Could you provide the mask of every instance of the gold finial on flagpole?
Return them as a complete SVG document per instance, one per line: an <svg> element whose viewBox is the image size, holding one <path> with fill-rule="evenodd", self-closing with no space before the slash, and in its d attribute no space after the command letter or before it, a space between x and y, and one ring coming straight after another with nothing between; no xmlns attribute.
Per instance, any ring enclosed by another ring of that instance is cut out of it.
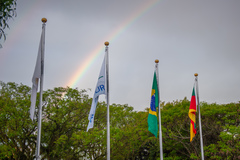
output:
<svg viewBox="0 0 240 160"><path fill-rule="evenodd" d="M42 18L42 22L45 23L47 22L47 19L46 18Z"/></svg>
<svg viewBox="0 0 240 160"><path fill-rule="evenodd" d="M159 60L157 59L156 58L155 63L159 63Z"/></svg>
<svg viewBox="0 0 240 160"><path fill-rule="evenodd" d="M195 73L194 76L197 77L198 75L198 73Z"/></svg>
<svg viewBox="0 0 240 160"><path fill-rule="evenodd" d="M107 40L104 44L106 45L104 46L108 46L109 44L109 42Z"/></svg>

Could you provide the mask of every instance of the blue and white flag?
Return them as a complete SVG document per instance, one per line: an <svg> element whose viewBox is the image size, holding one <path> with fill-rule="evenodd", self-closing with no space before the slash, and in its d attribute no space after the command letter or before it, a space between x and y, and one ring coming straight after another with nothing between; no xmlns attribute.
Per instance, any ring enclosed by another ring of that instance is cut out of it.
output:
<svg viewBox="0 0 240 160"><path fill-rule="evenodd" d="M98 80L95 91L92 102L91 107L91 108L88 119L89 119L89 123L87 128L87 132L90 128L93 128L94 123L94 119L96 108L98 101L99 95L104 94L106 95L107 91L106 86L106 72L105 65L106 67L105 59L106 58L104 58L100 72Z"/></svg>

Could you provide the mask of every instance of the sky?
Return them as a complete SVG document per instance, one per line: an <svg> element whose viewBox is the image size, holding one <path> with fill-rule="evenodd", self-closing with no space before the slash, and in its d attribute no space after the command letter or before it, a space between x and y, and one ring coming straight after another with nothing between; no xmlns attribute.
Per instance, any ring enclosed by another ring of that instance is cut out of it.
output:
<svg viewBox="0 0 240 160"><path fill-rule="evenodd" d="M11 28L5 30L7 37L6 41L1 40L2 47L0 51L0 81L21 83L32 87L32 78L36 61L42 27L41 18L47 18L45 40L45 51L44 90L51 89L55 87L69 87L88 90L89 97L93 97L93 95L104 56L105 41L109 41L109 95L110 104L127 104L140 112L149 107L155 62L158 58L160 100L166 102L181 100L185 97L190 100L194 82L194 73L198 73L199 97L200 101L211 103L223 104L240 101L240 4L240 0L200 0L122 0L71 0L67 1L61 0L17 0L17 16L7 22ZM99 101L104 101L105 97L101 96Z"/></svg>

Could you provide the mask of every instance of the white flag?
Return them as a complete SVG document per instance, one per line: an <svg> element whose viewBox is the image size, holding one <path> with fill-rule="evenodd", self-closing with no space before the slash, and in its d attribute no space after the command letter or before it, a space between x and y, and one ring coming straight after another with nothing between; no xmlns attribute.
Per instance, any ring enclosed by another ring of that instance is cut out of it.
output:
<svg viewBox="0 0 240 160"><path fill-rule="evenodd" d="M98 102L99 95L104 94L106 95L107 91L106 86L106 79L105 58L104 59L99 76L95 91L93 98L93 99L92 103L91 108L88 119L89 119L89 123L87 128L87 132L90 128L93 128L94 123L94 119L96 108L96 106Z"/></svg>
<svg viewBox="0 0 240 160"><path fill-rule="evenodd" d="M32 79L32 84L33 82L32 88L31 99L30 116L30 117L33 121L35 111L36 97L38 88L38 84L39 80L41 77L41 71L42 65L41 58L42 60L41 56L45 57L44 56L44 44L42 44L45 37L45 25L43 25L42 32L40 40L40 42L39 46L37 59L35 68L34 73Z"/></svg>

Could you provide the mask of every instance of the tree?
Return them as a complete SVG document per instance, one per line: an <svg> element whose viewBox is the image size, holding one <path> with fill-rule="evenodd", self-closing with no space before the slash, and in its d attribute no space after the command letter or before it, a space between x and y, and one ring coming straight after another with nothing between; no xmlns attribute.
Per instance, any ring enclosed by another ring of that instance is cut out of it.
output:
<svg viewBox="0 0 240 160"><path fill-rule="evenodd" d="M77 149L74 145L73 137L77 132L82 131L86 131L87 125L87 121L88 113L90 109L90 100L86 94L86 90L77 91L77 89L73 89L68 87L66 88L59 87L52 90L50 89L44 92L43 97L42 132L41 152L42 158L51 159L77 159L84 156L83 152L85 151L78 146L77 145Z"/></svg>
<svg viewBox="0 0 240 160"><path fill-rule="evenodd" d="M97 106L94 122L94 127L87 132L88 118L92 100L87 94L87 90L80 90L67 87L58 87L53 89L49 89L43 92L42 130L41 137L41 153L42 159L82 159L87 158L93 160L97 160L106 159L107 151L106 145L107 139L106 135L107 117L107 110L105 102L99 102ZM7 83L0 82L0 159L6 160L9 159L34 159L35 155L37 134L37 118L38 114L36 113L36 119L32 122L29 116L29 112L31 88L22 84L16 84L11 82ZM136 113L131 106L118 104L111 104L110 109L111 159L133 160L148 159L159 159L159 139L149 132L147 123L148 109ZM239 159L240 151L240 103L220 104L209 104L205 102L200 103L201 109L202 125L205 159ZM186 99L165 103L161 102L161 108L163 144L164 159L200 159L200 145L198 123L197 123L197 133L191 144L189 135L190 121L188 114L190 101ZM36 111L38 107L39 102L37 99L36 106Z"/></svg>
<svg viewBox="0 0 240 160"><path fill-rule="evenodd" d="M202 129L205 154L205 159L213 159L214 155L224 157L224 155L230 159L238 157L240 155L239 146L239 138L240 110L240 103L234 103L225 105L223 104L209 104L205 102L200 102L201 111ZM198 120L198 115L197 118L197 133L192 142L189 142L189 135L190 121L188 117L188 111L190 102L185 98L179 101L175 101L171 103L162 104L163 108L162 113L163 137L163 148L166 159L200 159L200 142ZM236 146L236 149L233 149L233 146ZM218 153L221 148L222 152ZM228 140L227 142L226 137Z"/></svg>
<svg viewBox="0 0 240 160"><path fill-rule="evenodd" d="M75 152L78 148L72 148L73 142L71 139L75 132L81 130L86 130L87 118L87 113L90 109L90 100L83 90L79 91L75 89L58 87L51 90L44 91L43 98L43 110L41 142L41 154L42 158L51 159L57 159L61 158L68 159L79 159L80 155L76 155ZM29 116L30 96L31 87L23 85L19 85L11 82L7 83L0 82L0 155L0 159L34 159L35 155L37 134L37 118L32 122ZM37 99L36 110L39 102ZM35 116L39 116L37 112Z"/></svg>
<svg viewBox="0 0 240 160"><path fill-rule="evenodd" d="M0 39L2 39L2 37L5 41L6 39L6 35L4 31L6 27L9 28L8 21L10 19L14 17L15 15L16 17L16 7L17 3L15 2L18 0L1 0L0 3L1 10L0 13ZM2 47L1 43L0 45L0 49Z"/></svg>
<svg viewBox="0 0 240 160"><path fill-rule="evenodd" d="M216 140L212 142L213 136L209 137L205 137L208 139L205 139L211 142L204 148L206 151L206 156L210 159L240 159L240 107L240 103L229 103L231 104L223 105L219 105L213 104L209 105L209 106L214 109L208 111L208 114L212 114L212 112L216 112L215 113L214 117L211 118L219 120L217 122L219 127L213 127L217 133L218 134L218 138L213 138Z"/></svg>
<svg viewBox="0 0 240 160"><path fill-rule="evenodd" d="M35 154L35 150L32 148L35 148L35 143L36 137L33 135L36 130L36 124L32 123L29 118L29 114L28 112L30 104L30 87L23 85L18 85L14 83L7 83L0 82L1 89L0 92L0 159L33 159L33 155Z"/></svg>

